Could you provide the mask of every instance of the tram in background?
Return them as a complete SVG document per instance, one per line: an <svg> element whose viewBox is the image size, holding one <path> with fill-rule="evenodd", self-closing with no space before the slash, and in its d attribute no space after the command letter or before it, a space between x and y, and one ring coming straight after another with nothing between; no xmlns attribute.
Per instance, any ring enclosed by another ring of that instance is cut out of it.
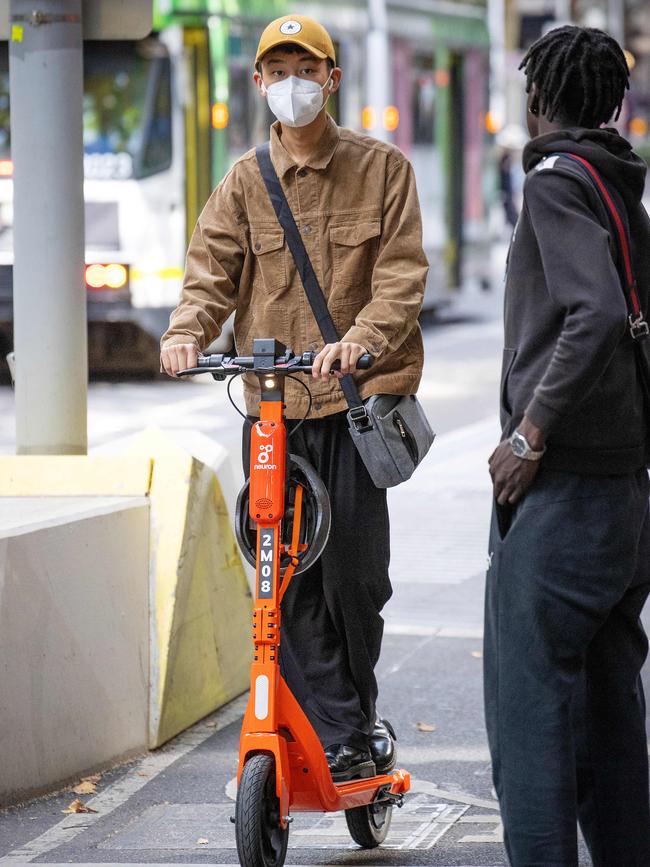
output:
<svg viewBox="0 0 650 867"><path fill-rule="evenodd" d="M84 116L86 251L90 362L94 372L158 368L158 342L180 293L186 245L199 212L213 189L238 157L266 137L273 118L250 82L258 36L268 21L289 11L283 0L158 0L154 4L154 33L139 42L86 42L84 49ZM440 4L423 0L388 4L394 106L385 118L392 139L414 162L423 213L425 246L432 264L426 305L434 305L460 284L466 243L485 237L483 171L488 57L484 6L473 2ZM373 133L373 114L365 104L366 76L373 73L366 61L367 6L349 0L321 6L307 2L300 11L318 18L332 34L344 74L344 88L330 101L329 110L340 124ZM6 43L0 43L0 354L9 351L12 341L12 167L10 146L8 56ZM229 341L227 328L220 344Z"/></svg>

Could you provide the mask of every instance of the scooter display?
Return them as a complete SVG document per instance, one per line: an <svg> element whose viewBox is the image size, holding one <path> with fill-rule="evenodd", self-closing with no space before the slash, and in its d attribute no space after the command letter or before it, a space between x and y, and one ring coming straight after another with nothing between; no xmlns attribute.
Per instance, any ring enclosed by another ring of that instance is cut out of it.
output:
<svg viewBox="0 0 650 867"><path fill-rule="evenodd" d="M281 602L291 582L317 561L326 544L332 519L326 487L308 462L289 452L288 441L302 421L297 421L289 432L285 423L284 398L286 377L293 378L309 389L296 374L310 374L316 352L296 354L274 339L254 339L251 357L200 356L197 367L179 372L179 376L210 372L217 381L249 372L257 376L261 394L259 420L251 425L250 477L239 495L235 531L244 556L256 569L255 600L252 622L253 655L249 701L241 729L235 825L237 850L241 867L282 867L286 856L292 812L344 812L351 838L362 848L374 848L387 839L393 806L400 806L410 786L410 774L402 769L379 775L369 761L366 776L334 784L323 749L314 729L281 675L279 657L281 641ZM356 364L359 369L371 367L372 356L362 356Z"/></svg>

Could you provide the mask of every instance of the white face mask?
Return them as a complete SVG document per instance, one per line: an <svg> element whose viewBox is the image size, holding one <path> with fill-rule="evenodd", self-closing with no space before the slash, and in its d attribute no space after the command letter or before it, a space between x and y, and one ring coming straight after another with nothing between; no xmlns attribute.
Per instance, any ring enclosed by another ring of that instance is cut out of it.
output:
<svg viewBox="0 0 650 867"><path fill-rule="evenodd" d="M331 76L322 87L316 82L299 78L295 76L290 76L267 87L262 84L262 91L267 97L269 107L278 120L284 125L292 127L300 127L308 125L316 118L324 106L323 91L327 85L331 89L332 85Z"/></svg>

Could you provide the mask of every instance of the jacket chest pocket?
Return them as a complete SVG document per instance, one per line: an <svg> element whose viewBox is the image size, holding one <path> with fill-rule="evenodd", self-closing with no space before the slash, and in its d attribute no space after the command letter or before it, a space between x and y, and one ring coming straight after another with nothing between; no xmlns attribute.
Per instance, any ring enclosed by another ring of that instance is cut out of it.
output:
<svg viewBox="0 0 650 867"><path fill-rule="evenodd" d="M360 293L365 291L365 285L369 283L377 253L381 231L381 220L374 220L347 226L331 227L329 234L332 250L333 271L334 281L337 287L346 288L357 288Z"/></svg>
<svg viewBox="0 0 650 867"><path fill-rule="evenodd" d="M268 292L285 288L287 284L287 276L284 237L284 232L277 230L255 230L251 229L251 250L255 258L253 284Z"/></svg>

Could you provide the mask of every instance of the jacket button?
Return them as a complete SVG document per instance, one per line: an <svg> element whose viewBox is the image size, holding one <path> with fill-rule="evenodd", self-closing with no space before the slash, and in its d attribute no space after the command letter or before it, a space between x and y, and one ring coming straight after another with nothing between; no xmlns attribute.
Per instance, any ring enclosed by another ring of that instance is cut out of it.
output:
<svg viewBox="0 0 650 867"><path fill-rule="evenodd" d="M313 405L314 409L318 411L321 408L321 404L317 402L316 401Z"/></svg>
<svg viewBox="0 0 650 867"><path fill-rule="evenodd" d="M308 235L311 233L312 229L313 228L309 225L305 225L303 228L303 230L304 234Z"/></svg>
<svg viewBox="0 0 650 867"><path fill-rule="evenodd" d="M297 171L297 176L301 178L306 177L308 173L306 169L302 168Z"/></svg>
<svg viewBox="0 0 650 867"><path fill-rule="evenodd" d="M259 252L262 248L262 244L260 242L256 242L254 246L255 251Z"/></svg>

